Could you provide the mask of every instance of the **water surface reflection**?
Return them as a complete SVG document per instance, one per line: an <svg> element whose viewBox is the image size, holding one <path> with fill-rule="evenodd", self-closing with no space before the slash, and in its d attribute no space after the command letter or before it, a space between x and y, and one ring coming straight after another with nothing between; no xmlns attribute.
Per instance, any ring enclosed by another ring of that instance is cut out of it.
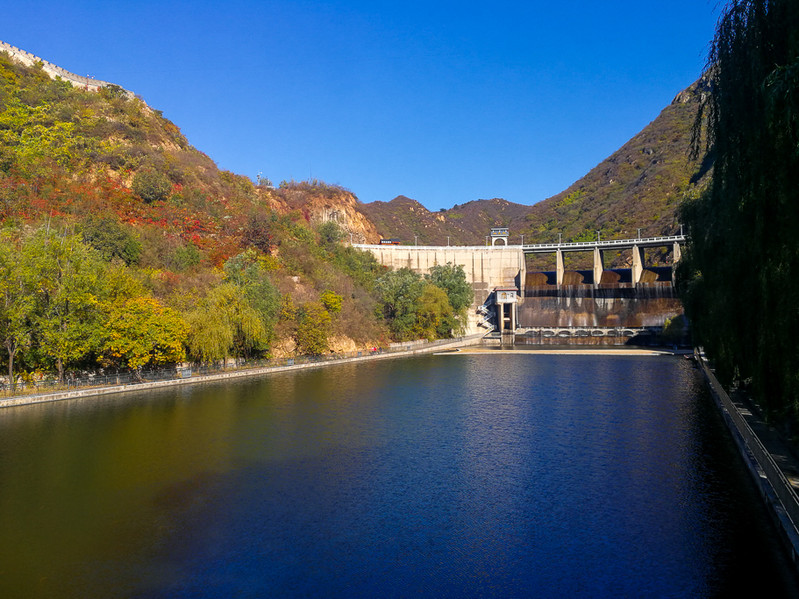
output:
<svg viewBox="0 0 799 599"><path fill-rule="evenodd" d="M775 595L796 592L752 489L694 372L683 360L650 357L495 354L429 357L336 367L219 385L200 385L155 393L9 409L0 413L0 596L86 597L263 596L410 596L716 596L773 580Z"/></svg>

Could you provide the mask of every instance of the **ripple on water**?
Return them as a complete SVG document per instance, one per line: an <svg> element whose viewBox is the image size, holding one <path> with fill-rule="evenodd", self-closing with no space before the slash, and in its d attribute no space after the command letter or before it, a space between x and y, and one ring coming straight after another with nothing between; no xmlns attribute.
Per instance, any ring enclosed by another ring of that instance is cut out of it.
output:
<svg viewBox="0 0 799 599"><path fill-rule="evenodd" d="M762 574L757 580L783 580L779 558L752 490L717 417L685 362L657 357L499 355L431 357L341 367L149 395L99 408L69 410L66 403L6 421L0 441L0 514L0 542L0 592L24 587L40 596L267 596L386 597L541 596L700 597L753 588L752 567Z"/></svg>

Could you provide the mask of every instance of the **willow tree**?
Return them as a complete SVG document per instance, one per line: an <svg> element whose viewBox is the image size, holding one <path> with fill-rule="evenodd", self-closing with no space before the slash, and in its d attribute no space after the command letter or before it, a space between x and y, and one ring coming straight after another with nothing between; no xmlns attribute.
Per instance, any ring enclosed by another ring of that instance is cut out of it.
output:
<svg viewBox="0 0 799 599"><path fill-rule="evenodd" d="M704 345L723 380L750 383L753 391L772 417L785 423L799 423L799 251L799 3L794 0L733 0L724 9L711 48L707 73L710 87L698 119L707 123L707 153L715 161L711 186L704 195L683 205L682 218L689 227L692 241L680 270L680 289L698 341Z"/></svg>
<svg viewBox="0 0 799 599"><path fill-rule="evenodd" d="M266 342L266 331L257 311L252 307L242 289L231 283L224 283L210 291L186 317L188 328L187 346L191 357L198 362L214 362L223 360L229 357L247 357Z"/></svg>

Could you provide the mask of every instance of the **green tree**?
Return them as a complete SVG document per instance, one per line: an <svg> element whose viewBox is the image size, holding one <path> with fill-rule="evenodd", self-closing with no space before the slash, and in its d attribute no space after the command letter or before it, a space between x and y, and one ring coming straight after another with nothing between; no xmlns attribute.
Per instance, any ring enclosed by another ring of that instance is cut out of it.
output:
<svg viewBox="0 0 799 599"><path fill-rule="evenodd" d="M297 316L297 309L290 294L286 293L281 299L279 311L279 318L283 321L295 321Z"/></svg>
<svg viewBox="0 0 799 599"><path fill-rule="evenodd" d="M27 274L34 293L33 299L35 303L33 319L40 351L55 364L59 381L64 381L64 371L67 366L79 362L98 350L102 339L103 313L101 309L103 294L107 292L105 265L94 249L84 244L79 236L63 234L57 235L42 229L23 245L21 259L30 269Z"/></svg>
<svg viewBox="0 0 799 599"><path fill-rule="evenodd" d="M342 309L343 296L337 294L330 290L325 290L320 297L321 302L325 308L331 315L340 313Z"/></svg>
<svg viewBox="0 0 799 599"><path fill-rule="evenodd" d="M373 290L377 279L386 272L386 268L380 264L371 252L366 251L354 248L348 245L337 244L333 247L332 254L332 263L351 278L359 285L368 290Z"/></svg>
<svg viewBox="0 0 799 599"><path fill-rule="evenodd" d="M321 302L308 302L303 304L298 312L298 322L295 334L295 340L300 353L306 355L320 355L328 351L328 338L330 333L331 317Z"/></svg>
<svg viewBox="0 0 799 599"><path fill-rule="evenodd" d="M681 215L692 236L678 274L678 285L697 342L703 344L723 382L751 382L755 395L769 415L784 422L799 423L799 353L796 342L799 331L799 205L795 199L799 183L799 4L794 0L736 0L729 2L719 22L710 53L707 77L709 90L695 129L695 139L701 139L702 124L707 121L707 156L714 159L711 187L705 194L684 204Z"/></svg>
<svg viewBox="0 0 799 599"><path fill-rule="evenodd" d="M178 271L184 271L196 266L202 262L202 256L197 246L190 242L177 246L172 253L171 258L168 262Z"/></svg>
<svg viewBox="0 0 799 599"><path fill-rule="evenodd" d="M425 287L425 283L421 276L406 267L396 270L387 272L378 279L375 287L378 298L378 309L388 325L394 337L399 340L406 340L412 337L414 326L417 320L417 312L420 299Z"/></svg>
<svg viewBox="0 0 799 599"><path fill-rule="evenodd" d="M137 263L141 254L142 246L138 239L128 230L121 225L117 219L100 215L91 215L81 223L82 236L85 242L96 249L106 261L119 260L128 265Z"/></svg>
<svg viewBox="0 0 799 599"><path fill-rule="evenodd" d="M35 106L28 106L17 98L7 101L0 115L0 145L4 150L3 165L6 169L15 164L22 172L29 175L38 172L38 166L46 159L51 159L61 166L71 165L81 153L81 140L75 134L75 124L71 122L59 122L53 115L53 106L48 102L42 102Z"/></svg>
<svg viewBox="0 0 799 599"><path fill-rule="evenodd" d="M321 246L331 251L335 245L344 238L344 233L335 221L327 221L318 225L317 230L320 236Z"/></svg>
<svg viewBox="0 0 799 599"><path fill-rule="evenodd" d="M444 265L437 265L432 267L429 274L426 278L434 285L445 291L453 312L452 318L454 322L453 330L458 333L462 332L464 328L468 309L474 301L474 292L467 280L463 266L448 263Z"/></svg>
<svg viewBox="0 0 799 599"><path fill-rule="evenodd" d="M257 312L250 304L242 290L231 283L224 283L210 291L186 317L189 331L187 343L190 355L195 359L202 362L212 362L226 359L228 357L245 357L264 344L266 332Z"/></svg>
<svg viewBox="0 0 799 599"><path fill-rule="evenodd" d="M24 272L26 265L21 263L17 258L14 241L7 235L0 238L0 338L7 353L8 363L8 379L13 393L15 386L14 364L16 356L21 349L30 345L33 331L32 321L34 305L33 296Z"/></svg>

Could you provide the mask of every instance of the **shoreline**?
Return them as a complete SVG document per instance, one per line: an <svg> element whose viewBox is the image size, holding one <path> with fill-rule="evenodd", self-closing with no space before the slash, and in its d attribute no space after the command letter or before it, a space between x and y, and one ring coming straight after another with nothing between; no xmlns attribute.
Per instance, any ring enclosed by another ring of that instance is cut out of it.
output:
<svg viewBox="0 0 799 599"><path fill-rule="evenodd" d="M748 404L748 400L730 395L718 381L713 370L701 351L696 350L696 360L711 396L754 483L776 528L796 574L799 574L799 497L799 463L789 447L784 442L780 433L776 431Z"/></svg>
<svg viewBox="0 0 799 599"><path fill-rule="evenodd" d="M121 393L132 393L181 385L215 382L246 377L255 377L306 369L373 360L400 358L421 354L430 354L438 356L457 355L535 354L544 355L592 355L663 356L683 355L679 351L621 347L617 349L597 346L567 348L559 347L545 350L545 346L530 346L530 349L503 349L499 347L489 348L479 346L484 335L478 334L449 342L432 346L422 346L399 351L333 360L298 364L287 366L275 366L231 371L213 374L196 376L185 379L175 379L87 388L70 391L60 391L41 394L16 396L0 399L0 409L90 397L97 397Z"/></svg>
<svg viewBox="0 0 799 599"><path fill-rule="evenodd" d="M273 374L373 360L390 359L437 352L446 349L450 350L479 343L483 335L474 335L431 346L423 346L397 351L339 359L282 366L276 366L237 370L185 378L98 387L92 387L71 391L60 391L42 394L14 396L0 399L0 409L74 399L103 396L121 393L133 393L182 385L216 382L247 377L267 376Z"/></svg>
<svg viewBox="0 0 799 599"><path fill-rule="evenodd" d="M613 355L636 356L670 356L693 355L689 350L677 350L634 348L621 347L617 349L597 346L593 347L588 346L569 348L560 347L549 349L541 349L547 346L534 346L530 349L504 349L500 348L490 349L470 347L462 349L435 352L434 355L484 355L509 354L579 355Z"/></svg>

